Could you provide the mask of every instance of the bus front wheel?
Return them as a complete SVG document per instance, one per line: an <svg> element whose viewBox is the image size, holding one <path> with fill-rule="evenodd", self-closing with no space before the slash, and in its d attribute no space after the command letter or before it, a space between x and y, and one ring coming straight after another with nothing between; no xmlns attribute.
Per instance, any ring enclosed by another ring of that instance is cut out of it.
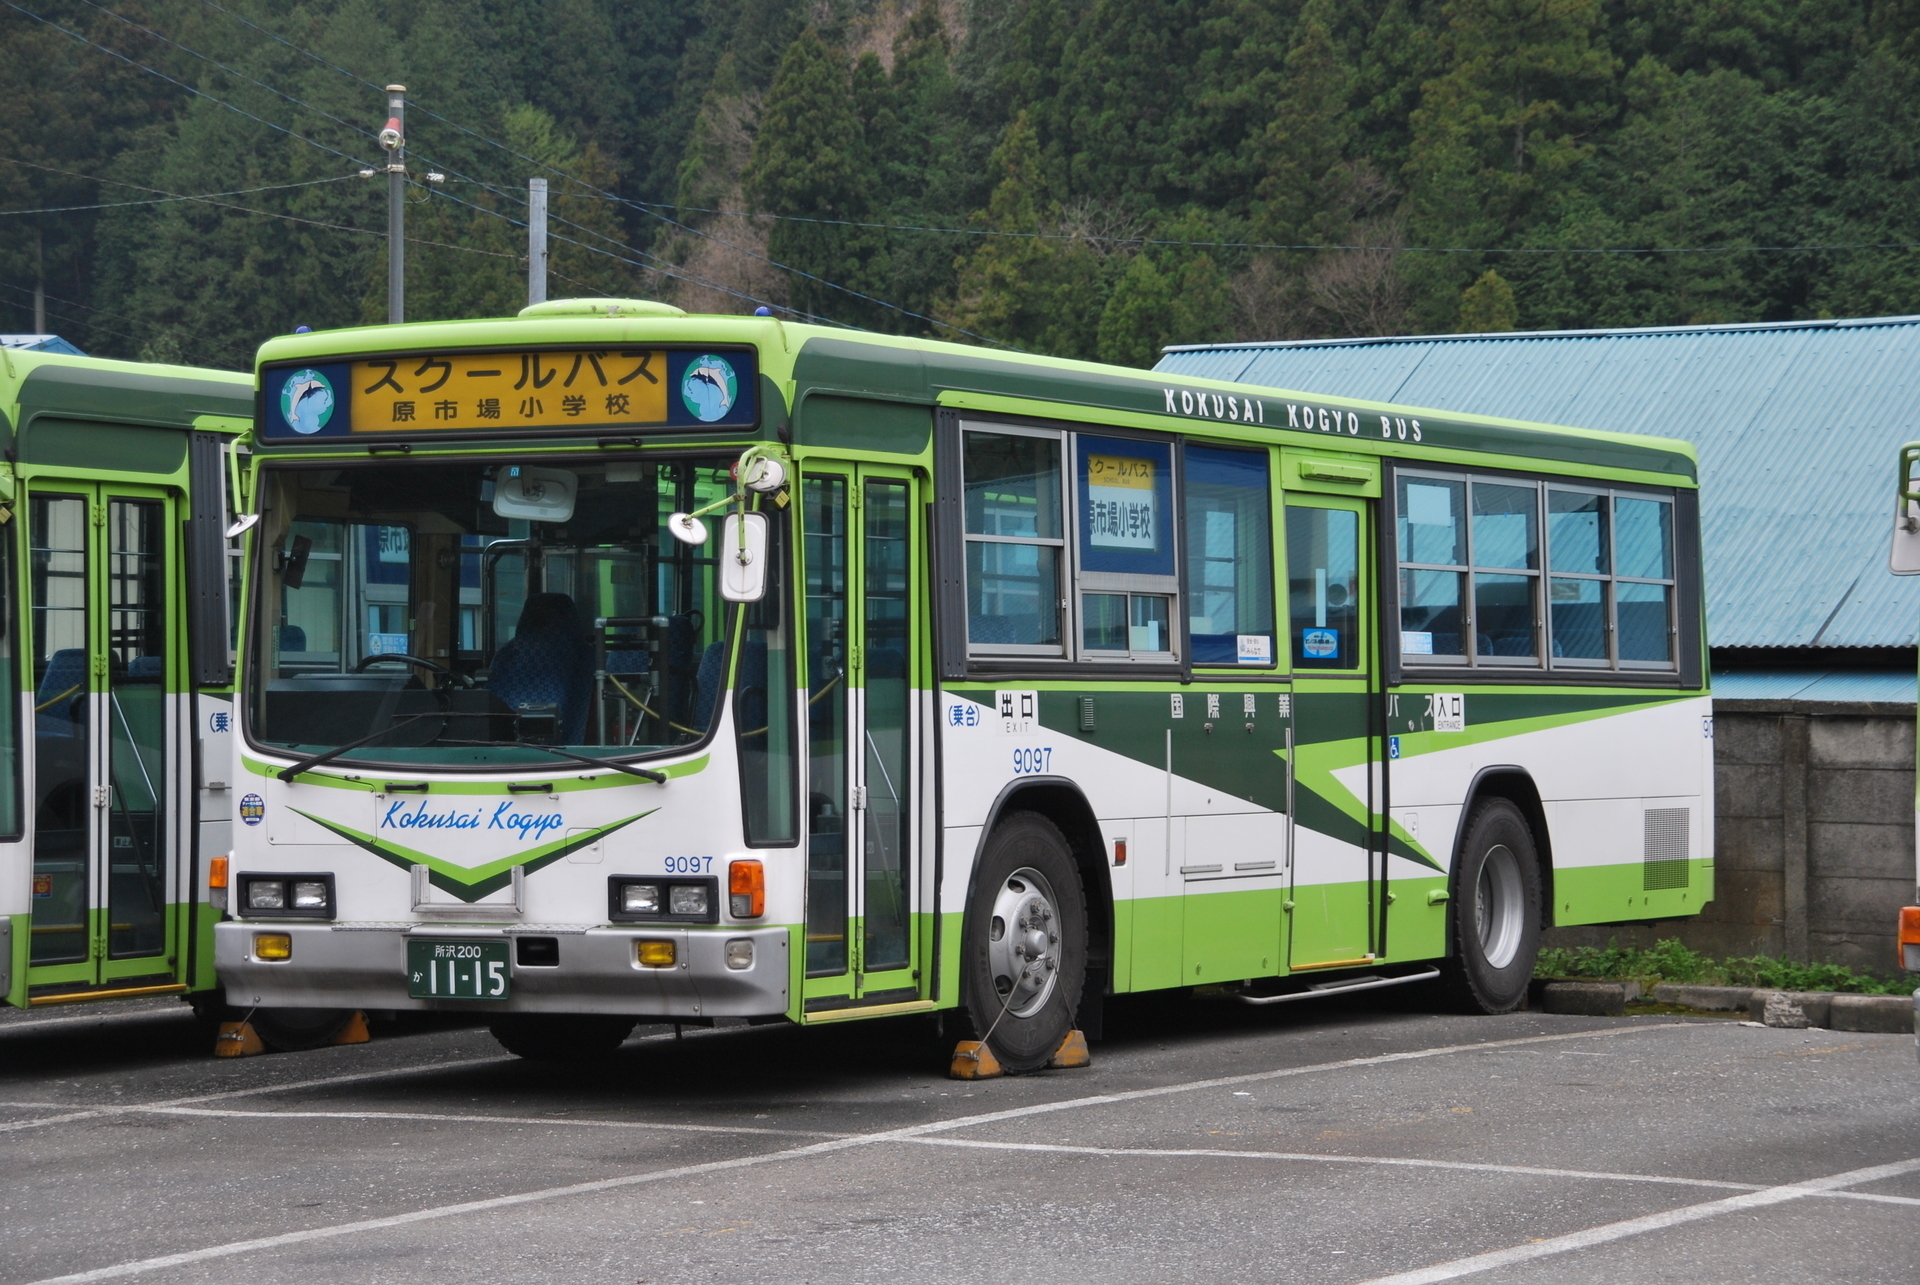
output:
<svg viewBox="0 0 1920 1285"><path fill-rule="evenodd" d="M1083 888L1068 845L1055 824L1036 813L1019 811L997 824L977 871L965 928L962 968L964 1001L975 1033L1009 1072L1033 1071L1045 1066L1069 1031L1081 996L1086 964L1087 920Z"/></svg>
<svg viewBox="0 0 1920 1285"><path fill-rule="evenodd" d="M1525 817L1511 801L1495 797L1480 804L1471 815L1451 896L1453 951L1444 970L1451 996L1468 1011L1495 1014L1515 1011L1524 1001L1538 951L1542 908L1541 883L1535 842Z"/></svg>
<svg viewBox="0 0 1920 1285"><path fill-rule="evenodd" d="M328 1045L344 1030L356 1013L353 1009L268 1008L253 1010L248 1018L260 1039L271 1049L282 1052L311 1050Z"/></svg>

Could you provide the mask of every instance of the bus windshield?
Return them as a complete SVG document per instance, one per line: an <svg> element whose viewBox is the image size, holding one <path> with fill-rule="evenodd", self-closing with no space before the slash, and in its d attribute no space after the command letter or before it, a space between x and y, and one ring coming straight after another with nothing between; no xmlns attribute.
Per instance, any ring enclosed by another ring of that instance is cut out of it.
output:
<svg viewBox="0 0 1920 1285"><path fill-rule="evenodd" d="M715 458L576 462L576 457L484 460L410 459L340 465L268 464L263 471L253 639L245 695L253 742L304 757L348 746L337 761L418 768L564 765L544 745L600 758L662 753L703 739L721 699L729 614L718 592L713 544L690 546L670 538L665 520L726 494L728 460Z"/></svg>

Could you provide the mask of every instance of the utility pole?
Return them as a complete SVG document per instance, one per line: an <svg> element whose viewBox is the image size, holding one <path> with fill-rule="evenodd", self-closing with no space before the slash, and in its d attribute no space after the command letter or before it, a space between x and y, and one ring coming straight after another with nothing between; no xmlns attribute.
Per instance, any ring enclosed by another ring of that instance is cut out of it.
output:
<svg viewBox="0 0 1920 1285"><path fill-rule="evenodd" d="M530 305L544 302L547 298L547 230L548 180L544 178L529 178L528 258L527 298Z"/></svg>
<svg viewBox="0 0 1920 1285"><path fill-rule="evenodd" d="M386 87L388 98L388 119L378 138L387 153L389 269L388 304L389 324L404 323L405 271L404 201L406 180L404 122L406 86L391 84Z"/></svg>
<svg viewBox="0 0 1920 1285"><path fill-rule="evenodd" d="M36 231L35 282L33 299L34 321L34 334L47 334L44 286L44 234Z"/></svg>

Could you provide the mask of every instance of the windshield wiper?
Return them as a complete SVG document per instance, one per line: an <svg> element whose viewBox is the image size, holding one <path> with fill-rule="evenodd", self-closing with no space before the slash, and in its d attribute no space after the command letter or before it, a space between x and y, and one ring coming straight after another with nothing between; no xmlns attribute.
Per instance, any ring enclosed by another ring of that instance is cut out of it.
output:
<svg viewBox="0 0 1920 1285"><path fill-rule="evenodd" d="M297 761L275 774L284 782L291 782L295 776L314 767L328 762L350 751L423 718L443 716L438 710L410 716L358 739Z"/></svg>
<svg viewBox="0 0 1920 1285"><path fill-rule="evenodd" d="M627 774L659 784L665 784L669 778L666 773L612 760L585 755L551 746L521 741L487 740L441 740L439 744L476 747L504 747L525 748L547 753L579 762Z"/></svg>

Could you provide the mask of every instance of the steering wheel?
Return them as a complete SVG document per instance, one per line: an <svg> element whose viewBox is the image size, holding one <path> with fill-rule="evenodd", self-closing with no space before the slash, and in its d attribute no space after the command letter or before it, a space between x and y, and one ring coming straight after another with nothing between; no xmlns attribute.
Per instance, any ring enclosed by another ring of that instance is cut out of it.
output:
<svg viewBox="0 0 1920 1285"><path fill-rule="evenodd" d="M470 688L474 686L471 676L458 673L436 662L404 653L381 653L365 657L354 666L353 672L362 672L372 664L388 661L399 661L444 676L459 686Z"/></svg>

